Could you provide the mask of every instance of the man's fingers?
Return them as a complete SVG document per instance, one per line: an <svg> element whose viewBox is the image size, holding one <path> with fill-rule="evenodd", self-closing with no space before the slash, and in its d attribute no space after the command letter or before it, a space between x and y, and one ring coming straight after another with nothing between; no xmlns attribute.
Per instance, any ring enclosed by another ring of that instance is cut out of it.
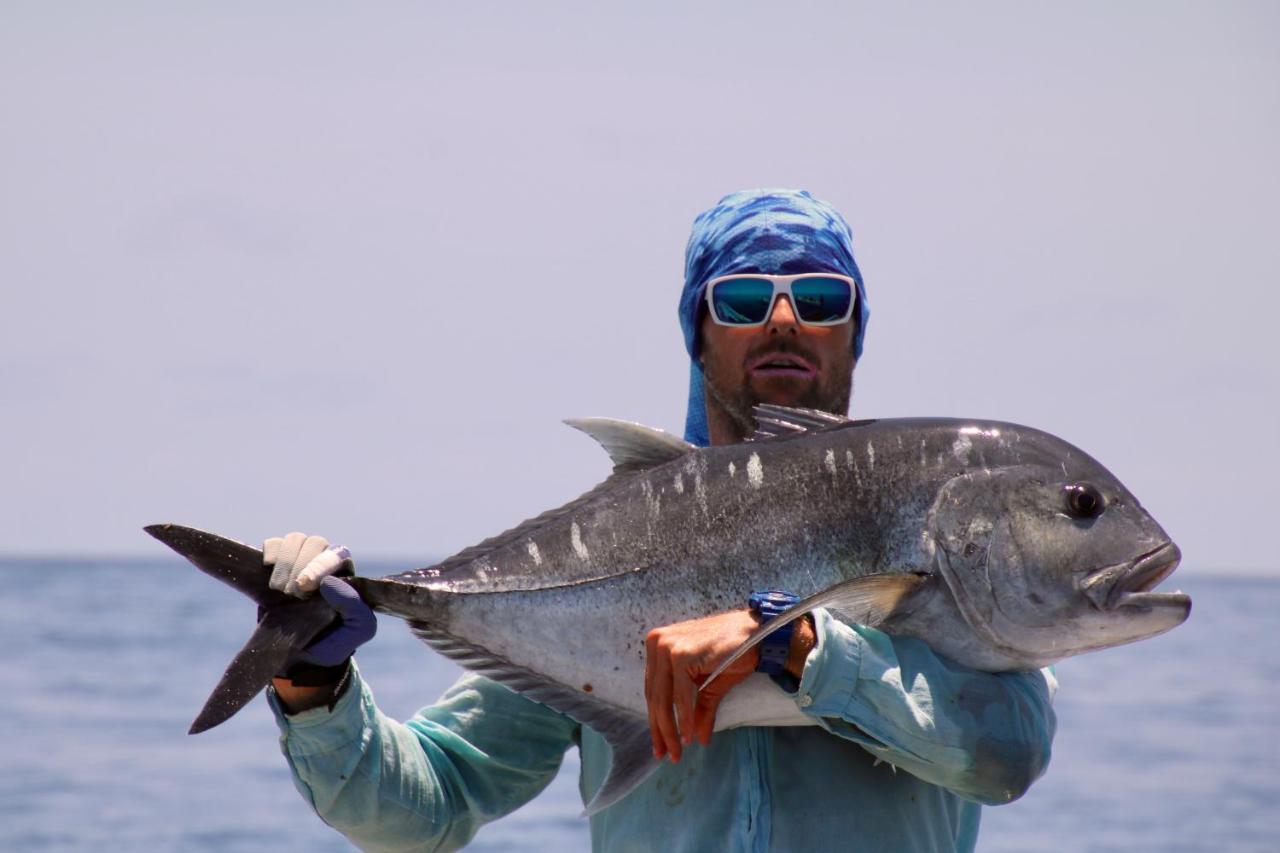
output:
<svg viewBox="0 0 1280 853"><path fill-rule="evenodd" d="M329 558L324 559L310 572L311 586L307 588L299 585L298 580L314 561L326 553L329 546L328 540L321 536L310 536L294 531L282 539L267 539L263 545L264 563L274 565L269 581L269 587L294 596L302 596L314 590L323 578L337 569L338 565L329 566Z"/></svg>
<svg viewBox="0 0 1280 853"><path fill-rule="evenodd" d="M325 578L333 574L346 563L350 563L350 551L343 546L328 546L300 569L286 586L285 593L293 595L305 595L314 592Z"/></svg>
<svg viewBox="0 0 1280 853"><path fill-rule="evenodd" d="M703 746L709 745L714 728L717 709L724 695L705 694L699 694L697 701L693 734Z"/></svg>
<svg viewBox="0 0 1280 853"><path fill-rule="evenodd" d="M282 592L292 576L297 557L307 537L302 532L292 532L283 538L275 555L274 566L269 582L269 587Z"/></svg>
<svg viewBox="0 0 1280 853"><path fill-rule="evenodd" d="M342 624L340 628L307 648L308 657L314 662L329 666L340 663L352 654L356 648L372 639L376 635L377 621L374 612L359 596L355 589L345 582L337 578L325 578L320 587L320 595L342 616Z"/></svg>
<svg viewBox="0 0 1280 853"><path fill-rule="evenodd" d="M679 735L684 745L692 743L697 685L693 681L688 672L688 666L676 656L672 669L672 684L674 703L676 711Z"/></svg>
<svg viewBox="0 0 1280 853"><path fill-rule="evenodd" d="M325 578L335 573L344 566L352 564L350 551L344 546L337 546L331 545L311 561L296 575L294 582L300 592L309 593L318 589Z"/></svg>
<svg viewBox="0 0 1280 853"><path fill-rule="evenodd" d="M648 700L648 706L651 730L656 726L658 737L655 741L655 754L666 753L675 763L680 760L681 748L672 707L672 676L669 652L660 641L652 638L646 645L650 652L646 661L646 670L652 670Z"/></svg>
<svg viewBox="0 0 1280 853"><path fill-rule="evenodd" d="M665 654L662 654L656 675L654 696L650 703L650 716L656 719L665 754L670 756L673 762L679 762L682 750L672 706L672 685L670 664Z"/></svg>
<svg viewBox="0 0 1280 853"><path fill-rule="evenodd" d="M653 700L655 676L655 662L657 654L657 634L651 632L646 638L644 685L644 694L649 710L648 718L654 757L660 759L665 755L665 744L656 720L656 716L653 712Z"/></svg>
<svg viewBox="0 0 1280 853"><path fill-rule="evenodd" d="M287 594L296 596L300 595L296 582L299 575L310 563L326 551L329 545L328 540L320 536L307 536L295 560L293 569L283 591Z"/></svg>

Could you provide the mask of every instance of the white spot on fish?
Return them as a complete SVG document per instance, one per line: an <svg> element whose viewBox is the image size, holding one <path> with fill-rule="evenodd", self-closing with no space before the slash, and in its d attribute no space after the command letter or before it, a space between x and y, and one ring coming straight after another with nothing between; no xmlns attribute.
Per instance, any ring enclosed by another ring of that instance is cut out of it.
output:
<svg viewBox="0 0 1280 853"><path fill-rule="evenodd" d="M530 540L526 545L526 548L530 556L538 567L542 565L542 558L538 547L536 543Z"/></svg>
<svg viewBox="0 0 1280 853"><path fill-rule="evenodd" d="M574 552L581 560L586 561L589 559L589 552L582 540L580 526L574 521L571 526L571 542Z"/></svg>
<svg viewBox="0 0 1280 853"><path fill-rule="evenodd" d="M677 473L674 479L674 488L678 494L683 494L684 490L683 474Z"/></svg>
<svg viewBox="0 0 1280 853"><path fill-rule="evenodd" d="M695 472L695 494L700 507L704 515L709 515L709 511L707 491L701 475L701 471Z"/></svg>
<svg viewBox="0 0 1280 853"><path fill-rule="evenodd" d="M828 449L825 454L824 463L826 468L834 477L837 473L836 461L834 452L832 449Z"/></svg>
<svg viewBox="0 0 1280 853"><path fill-rule="evenodd" d="M846 466L851 470L855 470L855 465L854 456L851 450L846 449L845 454Z"/></svg>
<svg viewBox="0 0 1280 853"><path fill-rule="evenodd" d="M747 465L747 473L750 484L753 488L761 488L763 481L763 470L761 461L757 453L752 453L749 458Z"/></svg>
<svg viewBox="0 0 1280 853"><path fill-rule="evenodd" d="M927 465L926 444L925 438L920 440L920 465L923 467Z"/></svg>
<svg viewBox="0 0 1280 853"><path fill-rule="evenodd" d="M870 441L867 442L867 452L869 465L870 469L874 469L875 459L875 454L874 447Z"/></svg>
<svg viewBox="0 0 1280 853"><path fill-rule="evenodd" d="M647 478L641 481L641 487L644 494L649 515L650 524L657 519L660 513L660 496L655 495L652 485Z"/></svg>
<svg viewBox="0 0 1280 853"><path fill-rule="evenodd" d="M731 478L735 476L736 472L736 466L731 460L728 464L728 473Z"/></svg>
<svg viewBox="0 0 1280 853"><path fill-rule="evenodd" d="M952 445L952 452L956 459L964 462L972 448L972 442L968 434L962 429L959 435Z"/></svg>

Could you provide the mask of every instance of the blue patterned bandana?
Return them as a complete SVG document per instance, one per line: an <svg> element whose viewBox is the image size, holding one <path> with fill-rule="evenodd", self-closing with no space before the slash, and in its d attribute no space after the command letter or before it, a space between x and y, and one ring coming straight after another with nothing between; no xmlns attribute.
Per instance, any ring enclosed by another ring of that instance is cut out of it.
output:
<svg viewBox="0 0 1280 853"><path fill-rule="evenodd" d="M719 276L742 273L785 275L807 272L831 272L850 276L856 281L859 310L853 344L855 360L860 358L869 312L863 281L853 256L851 228L835 208L802 190L747 190L730 194L695 219L686 252L685 282L679 305L679 317L691 361L689 397L685 433L686 440L703 447L709 444L702 369L698 359L698 332L705 305L705 283Z"/></svg>

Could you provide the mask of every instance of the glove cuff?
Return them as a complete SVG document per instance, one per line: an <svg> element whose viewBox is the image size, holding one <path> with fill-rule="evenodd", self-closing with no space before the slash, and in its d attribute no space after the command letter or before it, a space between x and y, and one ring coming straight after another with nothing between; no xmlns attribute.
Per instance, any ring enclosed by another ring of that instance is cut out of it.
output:
<svg viewBox="0 0 1280 853"><path fill-rule="evenodd" d="M290 666L280 677L291 681L295 686L306 687L322 687L335 685L342 681L348 670L351 658L349 657L337 665L326 666L305 662L297 662Z"/></svg>

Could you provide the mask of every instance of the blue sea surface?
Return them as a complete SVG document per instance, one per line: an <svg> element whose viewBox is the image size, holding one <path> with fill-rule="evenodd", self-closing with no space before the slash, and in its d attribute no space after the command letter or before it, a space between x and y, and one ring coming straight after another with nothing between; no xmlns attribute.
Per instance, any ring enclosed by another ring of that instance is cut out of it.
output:
<svg viewBox="0 0 1280 853"><path fill-rule="evenodd" d="M0 560L6 595L0 601L0 729L3 733L3 771L0 775L0 850L339 851L352 847L316 817L293 787L264 698L224 725L197 737L184 734L203 700L252 628L254 611L247 601L174 558L150 561ZM1180 574L1178 582L1196 601L1190 621L1167 636L1059 663L1058 731L1049 772L1017 803L984 810L980 851L1280 851L1280 660L1275 653L1280 580ZM439 695L460 671L420 643L395 619L383 618L378 639L360 652L361 665L384 710L401 719ZM481 830L472 849L578 851L590 847L577 789L578 756L570 752L558 778L540 797L516 813ZM375 575L407 567L364 562L361 573Z"/></svg>

